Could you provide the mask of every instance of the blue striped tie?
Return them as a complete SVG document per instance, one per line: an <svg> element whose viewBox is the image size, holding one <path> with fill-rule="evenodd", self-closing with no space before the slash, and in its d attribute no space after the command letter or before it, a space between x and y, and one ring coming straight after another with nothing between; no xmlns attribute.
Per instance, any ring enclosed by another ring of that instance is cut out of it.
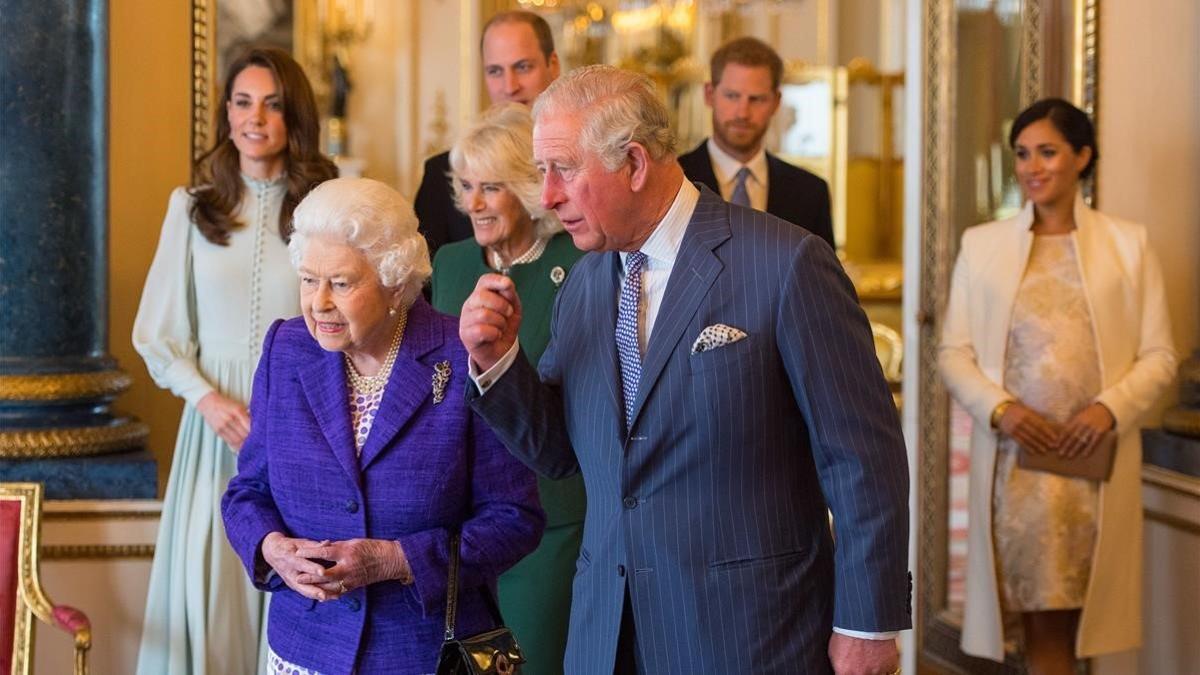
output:
<svg viewBox="0 0 1200 675"><path fill-rule="evenodd" d="M751 173L748 167L742 166L735 176L736 182L730 200L731 203L739 206L750 207L751 203L746 182Z"/></svg>
<svg viewBox="0 0 1200 675"><path fill-rule="evenodd" d="M626 261L626 275L620 294L615 334L615 338L620 362L626 429L630 425L641 374L641 355L638 338L638 320L641 291L641 276L642 268L647 258L645 254L639 251L628 254Z"/></svg>

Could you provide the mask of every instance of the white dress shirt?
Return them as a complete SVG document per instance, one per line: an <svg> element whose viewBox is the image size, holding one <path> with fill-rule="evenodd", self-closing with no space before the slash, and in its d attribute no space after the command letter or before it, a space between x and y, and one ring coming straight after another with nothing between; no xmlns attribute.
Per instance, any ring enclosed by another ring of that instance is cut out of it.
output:
<svg viewBox="0 0 1200 675"><path fill-rule="evenodd" d="M685 233L699 199L700 192L690 181L684 180L670 208L640 249L647 257L642 273L642 296L639 303L638 341L641 354L645 354L657 315L661 306L670 275ZM506 372L515 360L519 344L514 340L514 346L490 369L481 375L475 363L469 359L469 374L482 396ZM834 631L852 637L867 639L894 639L899 632L874 633L846 630L834 627ZM625 277L626 252L621 252L621 283L613 290L618 296ZM765 172L765 159L760 153Z"/></svg>
<svg viewBox="0 0 1200 675"><path fill-rule="evenodd" d="M640 249L648 258L642 268L642 290L639 304L638 327L638 341L641 354L645 355L653 326L660 308L674 263L687 228L699 199L700 192L690 181L684 180L670 208ZM616 290L619 300L620 288L624 284L628 253L621 252L621 283Z"/></svg>
<svg viewBox="0 0 1200 675"><path fill-rule="evenodd" d="M750 173L746 181L746 186L751 208L761 211L766 211L768 196L768 170L765 149L761 148L750 160L744 164L721 149L711 137L707 140L707 147L716 179L723 199L730 201L736 184L738 171L745 166Z"/></svg>

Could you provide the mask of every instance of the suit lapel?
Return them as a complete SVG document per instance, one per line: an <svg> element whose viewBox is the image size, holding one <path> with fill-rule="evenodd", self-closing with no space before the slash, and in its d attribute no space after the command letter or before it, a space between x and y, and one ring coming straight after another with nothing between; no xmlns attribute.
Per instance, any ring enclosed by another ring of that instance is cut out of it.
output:
<svg viewBox="0 0 1200 675"><path fill-rule="evenodd" d="M693 152L688 155L688 165L686 169L689 180L702 183L718 194L720 194L720 188L712 164L712 160L707 148L707 140L701 142Z"/></svg>
<svg viewBox="0 0 1200 675"><path fill-rule="evenodd" d="M796 198L795 194L788 195L786 186L777 184L777 178L781 177L783 173L778 165L781 160L766 152L767 174L766 180L767 188L767 199L766 212L798 225L793 214L789 213L787 197Z"/></svg>
<svg viewBox="0 0 1200 675"><path fill-rule="evenodd" d="M1084 295L1092 318L1093 336L1100 364L1102 380L1106 385L1110 384L1106 372L1102 336L1120 333L1120 327L1116 326L1108 305L1094 301L1103 294L1104 274L1111 274L1111 268L1095 264L1095 260L1121 260L1118 252L1110 249L1111 242L1098 231L1094 212L1084 203L1081 195L1077 193L1074 207L1076 254L1076 259L1083 286Z"/></svg>
<svg viewBox="0 0 1200 675"><path fill-rule="evenodd" d="M361 476L352 433L347 389L342 353L323 351L316 367L300 369L300 378L304 386L304 393L321 430L337 460L347 475L351 477L355 485L361 487Z"/></svg>
<svg viewBox="0 0 1200 675"><path fill-rule="evenodd" d="M410 309L405 335L359 460L363 471L390 446L392 441L426 400L432 398L432 380L434 369L420 362L419 358L443 344L444 338L440 322L431 307L419 296Z"/></svg>
<svg viewBox="0 0 1200 675"><path fill-rule="evenodd" d="M727 205L714 192L701 188L701 195L681 244L654 325L643 363L640 382L630 424L632 428L683 333L723 268L723 264L712 251L731 236Z"/></svg>
<svg viewBox="0 0 1200 675"><path fill-rule="evenodd" d="M1003 249L999 250L995 259L998 267L996 276L995 299L995 311L1004 312L1003 327L1006 335L1010 329L1012 316L1019 287L1026 271L1034 237L1032 230L1033 220L1033 204L1029 201L1014 220L1012 235L1017 243L1015 260L1006 255Z"/></svg>
<svg viewBox="0 0 1200 675"><path fill-rule="evenodd" d="M617 297L620 291L620 272L621 262L618 252L605 253L605 262L600 265L602 273L598 275L599 283L590 295L595 300L593 305L595 313L587 325L602 327L605 334L601 351L602 356L600 366L603 370L600 379L606 382L609 393L608 400L611 406L611 417L617 424L617 437L621 436L623 413L622 395L618 385L621 377L615 339L615 331L617 315Z"/></svg>

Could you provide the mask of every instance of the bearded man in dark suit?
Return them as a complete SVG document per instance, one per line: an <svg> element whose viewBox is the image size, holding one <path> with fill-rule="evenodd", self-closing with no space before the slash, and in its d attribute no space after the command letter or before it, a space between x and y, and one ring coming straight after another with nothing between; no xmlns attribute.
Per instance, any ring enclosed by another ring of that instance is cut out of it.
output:
<svg viewBox="0 0 1200 675"><path fill-rule="evenodd" d="M763 211L804 228L819 236L835 248L828 186L824 180L765 151L762 141L781 100L780 85L784 65L777 53L766 44L754 38L744 37L728 42L714 53L711 60L711 81L705 85L705 101L712 109L713 135L690 152L679 157L679 162L689 180L704 184L729 202Z"/></svg>

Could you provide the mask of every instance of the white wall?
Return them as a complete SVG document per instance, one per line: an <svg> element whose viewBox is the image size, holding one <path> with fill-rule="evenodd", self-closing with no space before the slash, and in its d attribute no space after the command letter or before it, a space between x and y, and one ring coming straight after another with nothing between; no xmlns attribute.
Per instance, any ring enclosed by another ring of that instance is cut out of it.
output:
<svg viewBox="0 0 1200 675"><path fill-rule="evenodd" d="M1099 104L1097 119L1101 158L1098 175L1098 207L1105 212L1146 224L1153 247L1163 264L1177 350L1184 356L1200 346L1200 45L1200 4L1193 0L1101 0L1100 27Z"/></svg>
<svg viewBox="0 0 1200 675"><path fill-rule="evenodd" d="M1101 160L1098 176L1098 207L1103 211L1146 224L1151 244L1162 261L1177 350L1184 358L1200 345L1200 140L1200 4L1192 0L1101 0L1098 129ZM1095 660L1093 670L1097 675L1175 672L1192 658L1185 653L1194 649L1194 636L1179 632L1180 627L1197 625L1197 586L1184 570L1195 570L1197 539L1157 521L1146 521L1145 616L1146 645L1144 650ZM1176 399L1177 390L1173 388L1166 403Z"/></svg>

